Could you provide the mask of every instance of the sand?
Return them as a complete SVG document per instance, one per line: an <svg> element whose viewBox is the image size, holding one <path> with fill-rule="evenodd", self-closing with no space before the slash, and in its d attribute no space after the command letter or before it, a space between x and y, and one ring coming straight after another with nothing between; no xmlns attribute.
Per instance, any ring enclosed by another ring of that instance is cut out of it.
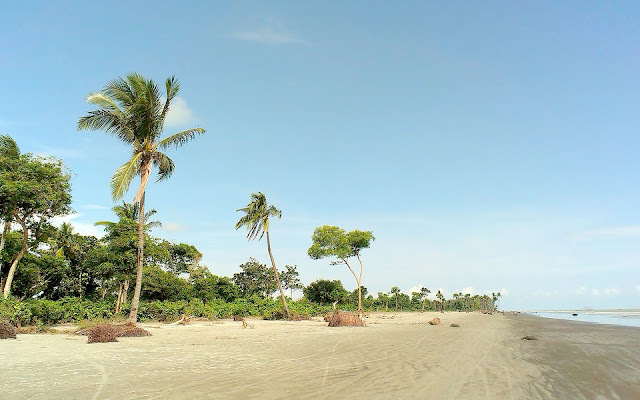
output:
<svg viewBox="0 0 640 400"><path fill-rule="evenodd" d="M241 399L521 399L640 398L639 363L638 329L620 327L596 329L593 334L584 333L583 323L566 329L568 322L521 316L484 315L476 313L381 313L369 317L365 328L328 328L322 320L292 322L247 320L254 328L243 329L241 321L203 322L188 325L140 324L155 336L140 338L120 338L118 343L86 344L86 337L67 335L19 335L17 340L0 341L0 396L15 399L180 399L184 398ZM430 326L425 323L436 316L442 319L442 325ZM520 339L527 332L541 340L528 342ZM573 361L563 360L567 356L577 358ZM459 324L459 328L450 327L451 322ZM580 377L589 382L576 381Z"/></svg>

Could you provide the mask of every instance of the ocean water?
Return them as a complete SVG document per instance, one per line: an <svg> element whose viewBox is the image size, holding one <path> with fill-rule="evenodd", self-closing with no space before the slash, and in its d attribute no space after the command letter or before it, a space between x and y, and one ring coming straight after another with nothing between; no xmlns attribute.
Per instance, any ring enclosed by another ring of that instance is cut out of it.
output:
<svg viewBox="0 0 640 400"><path fill-rule="evenodd" d="M533 312L529 312L531 315L557 319L571 320L585 322L604 324L640 327L640 311L636 310L630 311L583 311L578 310L574 311L555 311ZM573 313L579 314L573 317Z"/></svg>

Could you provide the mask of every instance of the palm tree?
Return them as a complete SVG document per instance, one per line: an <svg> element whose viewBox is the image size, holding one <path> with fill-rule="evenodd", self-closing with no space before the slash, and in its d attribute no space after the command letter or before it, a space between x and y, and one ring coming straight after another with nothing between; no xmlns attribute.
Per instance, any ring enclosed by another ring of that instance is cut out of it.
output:
<svg viewBox="0 0 640 400"><path fill-rule="evenodd" d="M136 284L129 317L130 323L136 323L142 280L144 253L144 208L146 187L154 165L158 170L158 181L168 179L174 171L174 162L162 151L173 147L178 148L189 142L197 135L206 132L201 128L193 128L176 133L160 140L164 127L164 123L172 101L176 96L180 87L174 76L165 80L166 96L163 100L158 85L151 80L135 73L109 82L102 91L91 94L87 98L88 103L97 105L99 109L90 112L78 121L78 130L103 130L108 134L114 135L124 143L132 147L132 158L120 167L111 178L111 193L114 201L121 199L126 193L134 177L140 176L140 184L133 201L139 205L138 222L138 242Z"/></svg>
<svg viewBox="0 0 640 400"><path fill-rule="evenodd" d="M395 305L394 310L397 311L398 293L399 295L400 291L399 287L395 286L393 286L390 291L391 294L394 295L395 299Z"/></svg>
<svg viewBox="0 0 640 400"><path fill-rule="evenodd" d="M439 300L440 309L441 313L444 313L444 297L440 290L437 291L436 296Z"/></svg>
<svg viewBox="0 0 640 400"><path fill-rule="evenodd" d="M251 194L251 200L249 204L243 208L237 210L245 213L235 225L236 230L246 225L248 231L247 235L248 241L256 239L261 240L266 233L267 243L267 247L276 281L278 286L283 307L287 318L291 317L286 302L283 289L279 277L278 271L275 263L270 244L269 227L269 217L281 218L281 210L279 210L272 205L268 205L265 195L261 192Z"/></svg>
<svg viewBox="0 0 640 400"><path fill-rule="evenodd" d="M422 287L420 291L421 296L422 300L422 312L424 312L425 302L428 296L431 292L428 288L424 287Z"/></svg>

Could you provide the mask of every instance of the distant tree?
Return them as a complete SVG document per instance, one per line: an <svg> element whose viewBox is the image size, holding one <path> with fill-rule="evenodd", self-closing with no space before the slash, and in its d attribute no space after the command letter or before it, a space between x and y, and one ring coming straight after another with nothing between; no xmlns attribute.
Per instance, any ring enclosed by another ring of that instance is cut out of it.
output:
<svg viewBox="0 0 640 400"><path fill-rule="evenodd" d="M440 290L438 290L436 294L436 298L438 299L439 303L440 312L443 313L444 313L444 297Z"/></svg>
<svg viewBox="0 0 640 400"><path fill-rule="evenodd" d="M343 301L348 293L344 288L340 280L335 280L331 281L329 280L319 279L307 285L304 289L304 295L309 301L324 305Z"/></svg>
<svg viewBox="0 0 640 400"><path fill-rule="evenodd" d="M398 286L393 286L391 289L390 293L394 296L395 300L395 305L394 310L397 311L398 301L398 295L401 291Z"/></svg>
<svg viewBox="0 0 640 400"><path fill-rule="evenodd" d="M277 269L271 249L269 231L269 217L281 218L281 211L272 205L268 205L266 197L263 193L260 192L251 194L251 200L249 204L243 208L237 210L245 213L237 223L234 228L238 229L242 227L246 227L248 231L247 237L249 241L256 239L260 240L266 234L268 252L270 257L275 278L280 294L281 301L287 318L291 318L286 302L283 289L279 278L279 274Z"/></svg>
<svg viewBox="0 0 640 400"><path fill-rule="evenodd" d="M360 254L361 250L370 247L371 242L375 239L371 231L363 231L355 230L347 233L346 231L336 226L323 226L315 229L312 238L312 244L308 251L308 255L313 259L320 259L328 257L334 257L337 259L331 263L332 265L339 264L345 264L353 275L356 281L357 287L359 292L358 297L358 312L363 313L361 286L363 266ZM352 257L356 257L360 264L360 271L357 276L347 260Z"/></svg>
<svg viewBox="0 0 640 400"><path fill-rule="evenodd" d="M492 291L493 309L495 311L497 311L497 304L501 296L502 296L500 292L495 293L493 292Z"/></svg>
<svg viewBox="0 0 640 400"><path fill-rule="evenodd" d="M3 230L3 239L8 234L7 221L18 223L21 228L22 238L20 250L12 256L10 266L5 280L3 293L4 299L10 295L13 279L19 263L25 255L30 247L35 248L46 236L53 229L49 223L52 217L66 215L71 212L70 174L60 160L50 157L46 158L36 157L30 154L21 154L16 158L8 159L6 149L0 151L4 155L0 160L7 167L0 169L1 194L3 203L1 207L5 210L1 216L5 222ZM3 137L0 141L2 147L12 146L7 138ZM11 218L7 214L7 210L11 210ZM7 152L12 152L20 151L15 149Z"/></svg>
<svg viewBox="0 0 640 400"><path fill-rule="evenodd" d="M285 271L280 273L280 279L282 283L285 290L287 289L290 290L291 298L293 298L293 291L299 289L303 289L304 287L299 278L299 274L297 270L297 266L285 265Z"/></svg>
<svg viewBox="0 0 640 400"><path fill-rule="evenodd" d="M422 304L422 311L424 312L425 303L428 297L428 296L431 292L428 288L424 287L422 287L420 292L421 296Z"/></svg>
<svg viewBox="0 0 640 400"><path fill-rule="evenodd" d="M102 91L87 96L87 102L100 107L80 118L77 126L79 130L103 130L107 133L115 136L124 143L131 146L132 158L120 167L114 174L111 180L112 200L119 200L126 194L132 181L136 176L140 176L140 184L133 202L139 205L138 236L136 282L129 318L130 322L136 323L142 282L144 257L144 212L146 187L154 166L158 168L158 181L168 179L174 171L175 164L163 151L173 147L177 148L183 146L199 134L206 133L203 128L195 128L182 131L160 140L171 102L178 94L180 86L174 76L165 80L166 94L162 95L157 84L135 73L109 82Z"/></svg>
<svg viewBox="0 0 640 400"><path fill-rule="evenodd" d="M257 294L262 297L267 298L273 294L277 289L277 286L272 277L272 273L266 265L259 262L256 259L252 258L247 262L239 266L242 271L233 275L233 282L237 287L240 295L245 298Z"/></svg>
<svg viewBox="0 0 640 400"><path fill-rule="evenodd" d="M221 299L227 302L234 301L238 296L238 289L237 287L230 278L217 276L213 274L205 267L197 267L190 270L190 274L189 281L193 287L194 296L202 300L205 305L209 301L217 299Z"/></svg>
<svg viewBox="0 0 640 400"><path fill-rule="evenodd" d="M470 304L470 299L471 295L469 293L465 293L467 294L464 294L464 300L465 308L467 313L469 312Z"/></svg>

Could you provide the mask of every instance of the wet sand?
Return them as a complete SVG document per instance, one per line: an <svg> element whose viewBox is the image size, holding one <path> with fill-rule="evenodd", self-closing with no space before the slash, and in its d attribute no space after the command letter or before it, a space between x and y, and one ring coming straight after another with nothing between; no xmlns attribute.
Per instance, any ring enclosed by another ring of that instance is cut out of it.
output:
<svg viewBox="0 0 640 400"><path fill-rule="evenodd" d="M514 317L473 313L379 313L369 317L365 328L328 328L322 320L293 322L248 320L255 328L242 329L240 321L205 322L188 325L141 324L155 336L142 338L121 338L119 343L86 345L86 337L67 335L19 335L17 340L0 341L0 392L12 399L168 399L195 398L226 399L493 399L521 399L640 398L639 347L640 328L588 326L588 334L582 324L519 315ZM442 319L442 325L430 326L425 323L436 315ZM540 340L528 342L519 339L526 333L536 335ZM450 323L458 323L460 328L449 327Z"/></svg>
<svg viewBox="0 0 640 400"><path fill-rule="evenodd" d="M540 368L543 376L543 380L530 382L525 390L533 398L564 399L640 399L640 328L551 319L520 314L508 317L514 322L521 335L532 334L537 337L538 341L523 341L523 351L527 360Z"/></svg>

